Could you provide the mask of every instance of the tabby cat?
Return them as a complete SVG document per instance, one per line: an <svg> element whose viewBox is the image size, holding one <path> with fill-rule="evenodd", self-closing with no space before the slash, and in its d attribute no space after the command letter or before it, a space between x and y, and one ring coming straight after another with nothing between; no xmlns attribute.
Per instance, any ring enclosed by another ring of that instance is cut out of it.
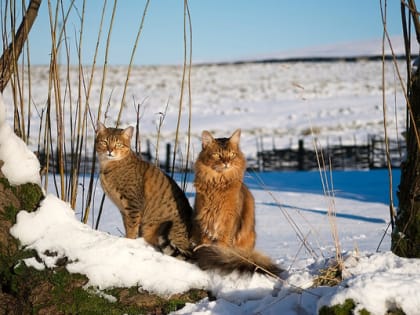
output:
<svg viewBox="0 0 420 315"><path fill-rule="evenodd" d="M149 243L166 254L180 258L187 258L191 256L192 248L190 241L192 214L192 209L185 195L173 179L163 173L160 169L145 161L132 150L130 145L134 127L129 127L125 129L108 128L99 122L96 135L96 149L100 166L100 178L102 187L106 194L120 210L122 216L127 238L143 237Z"/></svg>
<svg viewBox="0 0 420 315"><path fill-rule="evenodd" d="M202 149L195 163L195 178L194 185L196 189L194 227L194 235L201 245L196 248L196 255L199 266L203 269L218 269L228 272L235 270L267 272L278 275L282 270L267 257L254 250L256 236L255 227L254 199L250 191L243 182L246 165L246 160L239 147L241 130L237 129L230 138L215 138L207 131L202 132Z"/></svg>

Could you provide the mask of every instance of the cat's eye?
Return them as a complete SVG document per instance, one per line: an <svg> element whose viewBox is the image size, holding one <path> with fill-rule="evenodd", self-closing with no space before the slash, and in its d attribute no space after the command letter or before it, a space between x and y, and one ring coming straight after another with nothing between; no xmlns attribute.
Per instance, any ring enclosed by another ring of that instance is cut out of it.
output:
<svg viewBox="0 0 420 315"><path fill-rule="evenodd" d="M221 156L219 153L213 153L212 156L213 159L218 160L222 157Z"/></svg>
<svg viewBox="0 0 420 315"><path fill-rule="evenodd" d="M117 148L122 148L124 145L122 143L118 142L115 144L116 149Z"/></svg>
<svg viewBox="0 0 420 315"><path fill-rule="evenodd" d="M236 157L236 153L234 152L230 152L229 154L229 158L233 159L234 158Z"/></svg>
<svg viewBox="0 0 420 315"><path fill-rule="evenodd" d="M107 141L105 140L101 140L103 141L99 141L99 145L104 146L108 145L107 144Z"/></svg>

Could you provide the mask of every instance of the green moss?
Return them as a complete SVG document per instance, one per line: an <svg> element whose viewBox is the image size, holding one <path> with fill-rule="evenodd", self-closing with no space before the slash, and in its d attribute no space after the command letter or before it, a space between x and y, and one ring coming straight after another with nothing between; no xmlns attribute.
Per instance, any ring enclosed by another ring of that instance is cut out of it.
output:
<svg viewBox="0 0 420 315"><path fill-rule="evenodd" d="M19 186L19 197L21 204L21 208L26 210L28 211L32 211L38 207L40 201L43 197L43 194L41 188L37 185L32 183L28 183Z"/></svg>
<svg viewBox="0 0 420 315"><path fill-rule="evenodd" d="M324 306L320 309L319 314L320 315L355 315L354 310L356 306L355 300L351 299L346 299L343 304L340 304L332 306ZM363 309L358 312L359 315L370 315L371 313L365 309Z"/></svg>
<svg viewBox="0 0 420 315"><path fill-rule="evenodd" d="M29 313L88 314L107 314L112 315L129 314L166 314L184 307L187 302L195 302L206 296L205 292L201 290L193 290L167 299L150 293L139 291L137 287L127 288L118 288L110 290L100 291L96 289L84 289L88 279L83 275L70 273L63 267L38 271L27 266L22 262L10 267L10 262L8 262L9 267L2 271L2 291L15 297L22 303L19 307ZM20 259L37 256L34 251L26 251L19 256ZM105 298L106 295L115 297L117 301L113 302Z"/></svg>
<svg viewBox="0 0 420 315"><path fill-rule="evenodd" d="M52 270L48 269L40 271L27 267L23 262L15 268L11 268L8 274L8 286L2 291L18 298L18 300L25 303L21 308L36 314L39 312L47 312L66 314L137 314L141 311L139 307L127 306L117 303L113 303L90 291L84 289L83 287L87 280L85 276L78 274L71 274L64 268L60 268Z"/></svg>
<svg viewBox="0 0 420 315"><path fill-rule="evenodd" d="M24 263L18 262L24 259L29 257L33 257L34 253L33 251L16 251L12 256L4 255L0 255L0 291L16 296L20 294L19 290L20 288L19 281L21 281L23 276L26 272L26 267Z"/></svg>
<svg viewBox="0 0 420 315"><path fill-rule="evenodd" d="M17 199L20 205L19 209L12 205L6 205L4 208L4 213L2 213L3 218L13 224L16 223L16 216L19 211L23 209L31 212L37 208L39 204L43 197L42 189L38 185L31 183L27 183L22 185L16 186L12 186L6 178L0 178L0 185L2 185L4 190L10 190Z"/></svg>
<svg viewBox="0 0 420 315"><path fill-rule="evenodd" d="M117 288L103 292L109 294L117 298L118 302L127 306L135 307L138 313L140 309L143 313L152 314L166 314L180 309L185 306L186 303L194 303L208 296L206 291L197 289L193 289L187 292L180 294L176 294L168 298L163 297L143 290L137 287L133 287L129 288Z"/></svg>
<svg viewBox="0 0 420 315"><path fill-rule="evenodd" d="M124 313L129 314L139 314L139 308L132 307L110 302L106 299L83 288L83 284L86 283L86 278L81 275L68 273L64 268L58 272L52 273L50 278L53 285L53 289L51 293L51 304L57 306L59 311L63 312L65 314L120 314Z"/></svg>
<svg viewBox="0 0 420 315"><path fill-rule="evenodd" d="M166 313L166 314L171 312L176 311L184 307L185 305L185 301L177 299L175 299L167 301L163 307L164 313Z"/></svg>
<svg viewBox="0 0 420 315"><path fill-rule="evenodd" d="M6 189L11 189L12 187L7 179L8 178L2 177L0 177L0 185L1 185Z"/></svg>
<svg viewBox="0 0 420 315"><path fill-rule="evenodd" d="M9 221L13 224L14 224L16 220L16 216L19 211L17 208L11 205L7 205L9 206L6 206L4 210L5 210L4 213L2 213L3 218L8 221Z"/></svg>
<svg viewBox="0 0 420 315"><path fill-rule="evenodd" d="M356 308L356 304L354 300L352 299L346 299L344 303L332 306L323 306L319 311L319 315L354 315L356 314L354 310ZM404 311L399 308L389 310L385 313L388 315L405 315ZM364 308L357 312L358 315L371 315L371 312L370 312Z"/></svg>
<svg viewBox="0 0 420 315"><path fill-rule="evenodd" d="M344 303L332 306L324 306L320 309L319 314L320 315L352 315L353 311L356 306L355 302L351 299L346 299Z"/></svg>
<svg viewBox="0 0 420 315"><path fill-rule="evenodd" d="M390 315L406 315L406 314L402 309L398 308L390 310L385 314Z"/></svg>

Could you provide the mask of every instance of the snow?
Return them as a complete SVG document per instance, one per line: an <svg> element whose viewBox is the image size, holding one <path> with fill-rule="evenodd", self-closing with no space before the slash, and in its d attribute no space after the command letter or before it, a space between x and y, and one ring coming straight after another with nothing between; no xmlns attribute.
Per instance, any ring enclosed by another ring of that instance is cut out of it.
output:
<svg viewBox="0 0 420 315"><path fill-rule="evenodd" d="M420 293L418 289L420 286L420 259L407 259L396 257L391 253L387 253L370 255L365 256L352 266L347 266L347 272L354 275L345 281L333 291L320 300L319 305L331 305L342 303L348 298L352 298L361 304L356 309L356 311L364 307L369 310L373 309L378 314L385 314L387 310L403 306L405 314L418 314L420 309ZM398 293L404 292L403 296Z"/></svg>
<svg viewBox="0 0 420 315"><path fill-rule="evenodd" d="M2 96L0 93L0 161L4 162L1 170L12 185L17 185L27 183L41 184L41 179L39 174L40 166L39 162L34 153L29 151L25 143L17 136L15 134L10 126L6 122L6 114Z"/></svg>
<svg viewBox="0 0 420 315"><path fill-rule="evenodd" d="M103 231L98 231L80 222L76 214L67 203L50 194L45 197L37 211L30 213L23 211L19 212L16 223L11 229L11 234L20 240L22 246L36 250L43 263L33 259L24 260L26 264L37 269L52 268L64 257L68 259L66 267L70 272L85 274L90 279L86 287L102 290L107 288L136 286L166 296L193 288L211 290L216 297L217 301L202 300L195 304L189 304L173 314L283 314L315 314L322 305L330 305L343 302L347 298L353 298L358 303L358 309L365 307L375 314L383 314L386 309L392 306L399 306L408 314L418 314L420 295L420 260L400 258L389 252L389 234L382 253L372 253L385 229L388 221L386 197L379 184L386 179L386 171L337 172L337 195L335 199L337 211L337 224L346 258L346 280L337 287L310 288L317 271L328 263L328 258L334 255L333 244L329 244L329 228L325 211L328 201L322 191L317 188L318 172L296 172L247 174L246 181L255 196L257 207L257 247L267 253L288 269L284 280L258 275L248 276L233 274L222 276L214 272L204 272L192 264L163 255L152 248L141 239L131 240ZM299 255L299 242L289 224L285 222L281 211L286 211L298 224L313 245L318 241L322 245L315 250L321 254L315 257L302 250ZM114 232L122 229L121 223L112 219L120 214L107 203L103 220L114 226Z"/></svg>
<svg viewBox="0 0 420 315"><path fill-rule="evenodd" d="M298 139L303 139L307 147L312 147L312 135L308 132L312 129L321 145L340 143L347 144L366 143L368 135L383 135L382 85L382 61L363 61L356 62L326 62L225 65L226 66L206 65L193 67L191 77L192 109L191 135L193 160L201 147L199 141L202 130L210 130L216 137L229 135L238 128L242 128L241 139L242 149L248 157L255 157L258 146L267 149L297 146ZM127 89L126 104L122 112L120 126L136 125L136 107L140 103L140 138L142 142L142 150L146 150L146 139L150 140L152 153L155 153L158 123L168 103L168 108L161 128L159 152L163 160L167 143L174 143L177 121L182 68L178 66L133 67ZM385 66L385 96L389 137L393 139L400 137L405 125L405 99L392 62L386 61ZM109 67L107 79L104 86L104 97L107 103L102 105L101 121L110 126L114 126L119 112L127 68L120 66ZM31 110L31 134L37 134L40 122L40 111L46 111L48 84L48 66L33 66L30 73L37 83L32 89L31 100L38 110ZM102 71L96 70L89 105L94 121L97 114L102 75ZM188 119L188 94L185 90L179 138L181 153L185 153ZM68 75L73 94L77 94L79 78L77 67L72 67ZM64 123L69 125L70 109L79 101L75 98L66 100ZM92 143L94 135L94 128L89 119L86 142ZM11 90L7 89L4 96L7 103L14 104ZM404 77L406 67L404 61L398 61L400 72ZM90 67L84 68L85 80L89 81ZM51 129L53 138L57 132L53 120ZM32 150L37 150L37 142L29 144ZM55 118L54 99L50 114ZM12 111L7 118L12 121ZM66 148L72 147L67 141ZM81 95L82 100L87 96Z"/></svg>
<svg viewBox="0 0 420 315"><path fill-rule="evenodd" d="M67 268L70 272L84 274L90 279L88 285L104 289L115 287L128 287L140 285L146 290L163 295L170 295L175 293L184 292L192 288L201 288L207 286L207 279L204 273L196 267L186 263L161 254L145 243L143 239L132 240L111 235L98 231L94 231L88 226L77 220L74 211L64 202L52 195L47 195L37 212L31 213L21 211L17 218L17 224L10 230L11 234L19 239L22 244L37 251L47 267L53 267L58 259L67 257L69 261ZM54 252L53 256L44 254ZM32 229L35 225L38 229Z"/></svg>
<svg viewBox="0 0 420 315"><path fill-rule="evenodd" d="M386 170L370 171L332 171L329 187L335 191L332 196L323 191L319 172L289 172L247 173L245 181L255 197L257 225L257 249L265 253L287 270L280 280L261 275L245 276L234 273L226 276L202 271L193 265L158 253L141 239L131 240L122 237L123 226L119 212L109 200L105 198L104 209L98 230L93 229L98 215L93 206L88 225L80 223L82 203L79 199L74 211L67 203L48 193L36 212L20 211L10 232L23 246L37 251L41 261L31 258L22 261L35 269L52 268L67 258L66 269L83 274L90 280L85 289L96 291L116 287L136 286L166 296L193 288L211 290L218 300L204 299L194 304L189 304L173 314L316 314L320 307L343 302L347 297L357 301L357 310L365 308L374 314L384 314L388 308L401 307L407 315L418 315L420 308L420 260L399 258L390 252L388 174ZM199 136L203 129L211 130L217 136L228 136L237 128L242 128L241 147L247 156L255 156L257 138L265 148L293 145L299 137L311 142L313 135L306 135L306 130L317 130L316 136L321 144L337 141L362 141L368 134L383 135L381 62L361 61L353 63L322 63L254 64L194 67L192 80L193 88L193 157L200 149ZM162 132L162 145L173 140L177 116L177 99L179 92L180 68L175 66L133 68L128 93L137 104L145 99L141 123L141 138L155 140L157 122L167 102L171 99ZM29 147L14 134L10 125L13 113L5 113L4 103L0 100L0 159L5 162L1 170L13 185L29 182L40 184L39 163L32 151L36 143L29 142ZM386 62L385 97L390 138L397 138L405 128L405 102L391 63ZM345 280L337 286L312 288L313 281L320 268L325 268L336 254L327 213L332 204L336 213L336 224L345 263ZM121 91L126 72L123 67L112 67L104 90L111 102L107 115L107 123L112 124L120 107L115 98ZM41 110L48 84L47 67L33 67L34 86L31 101ZM122 127L136 121L131 106L126 106L122 118ZM187 195L190 201L194 201L193 177L190 173L187 182ZM99 98L99 88L93 88L90 103L93 114ZM393 170L393 199L399 182L400 170ZM98 184L95 193L95 205L100 203L102 191ZM12 104L11 92L6 90L4 97L7 104ZM33 126L38 126L39 115L32 110ZM77 68L68 76L77 84ZM93 126L89 126L90 134L86 141L93 140ZM403 62L399 62L400 69L405 69ZM185 130L185 120L180 130ZM305 238L306 249L301 243Z"/></svg>
<svg viewBox="0 0 420 315"><path fill-rule="evenodd" d="M84 274L90 279L87 285L104 289L116 287L124 287L141 286L142 289L165 296L184 292L194 288L213 290L220 295L239 303L245 299L265 296L271 292L275 281L263 275L243 276L234 273L227 277L223 277L214 272L204 272L194 265L159 253L141 239L133 240L115 236L104 232L92 230L89 226L82 223L77 219L74 212L69 205L52 195L47 195L36 212L30 213L23 211L19 212L16 224L11 228L10 232L14 237L18 238L23 246L37 251L45 267L52 268L64 257L69 260L66 266L69 272ZM41 268L39 262L30 259L24 262L37 269ZM235 292L239 290L244 290L239 294Z"/></svg>

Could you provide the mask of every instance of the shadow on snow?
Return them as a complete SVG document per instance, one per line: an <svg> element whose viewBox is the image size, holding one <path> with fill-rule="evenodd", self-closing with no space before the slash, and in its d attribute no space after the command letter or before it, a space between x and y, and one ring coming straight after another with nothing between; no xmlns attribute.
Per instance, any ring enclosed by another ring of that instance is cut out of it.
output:
<svg viewBox="0 0 420 315"><path fill-rule="evenodd" d="M348 219L353 220L366 222L373 223L382 224L386 223L385 219L368 217L358 215L342 213L337 213L334 215L338 218ZM259 204L270 206L284 208L293 209L293 210L305 212L318 214L323 215L327 215L329 211L315 209L301 208L285 204L269 203L264 202Z"/></svg>

